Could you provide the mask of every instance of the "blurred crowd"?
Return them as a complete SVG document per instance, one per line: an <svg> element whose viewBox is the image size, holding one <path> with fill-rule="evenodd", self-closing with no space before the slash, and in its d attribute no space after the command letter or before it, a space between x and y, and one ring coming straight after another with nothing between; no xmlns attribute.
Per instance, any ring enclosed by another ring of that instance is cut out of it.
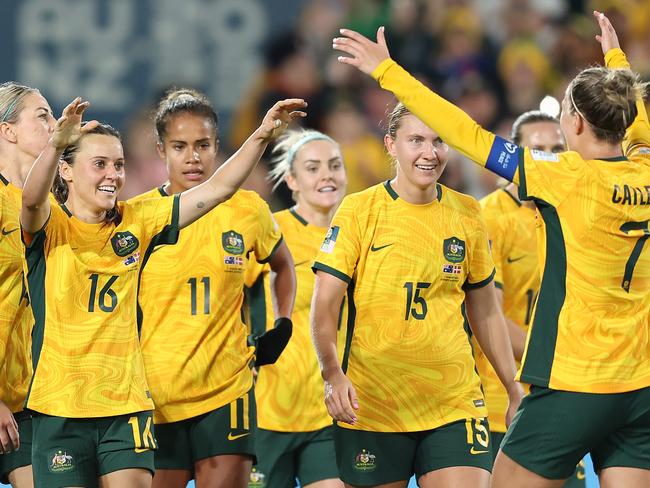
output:
<svg viewBox="0 0 650 488"><path fill-rule="evenodd" d="M591 13L595 9L605 12L616 27L621 43L634 69L646 80L650 79L650 0L305 0L295 30L268 40L263 47L266 64L226 126L220 128L220 155L226 159L257 126L262 116L275 100L287 97L301 97L309 102L309 115L304 124L327 133L341 144L349 180L348 192L354 192L391 177L392 168L383 146L384 122L395 101L391 95L378 88L377 84L354 69L337 62L330 44L339 27L346 26L373 38L378 26L385 25L388 45L395 60L443 96L457 104L482 125L503 136L508 136L512 122L519 113L539 107L540 102L547 94L562 100L567 83L581 68L603 62ZM164 165L156 153L151 120L144 108L124 129L128 164L127 184L121 196L126 199L165 181ZM453 152L441 183L480 198L500 184L492 175L463 160L462 156ZM268 159L264 159L245 186L266 198L273 210L291 205L289 191L281 186L273 193L266 179Z"/></svg>

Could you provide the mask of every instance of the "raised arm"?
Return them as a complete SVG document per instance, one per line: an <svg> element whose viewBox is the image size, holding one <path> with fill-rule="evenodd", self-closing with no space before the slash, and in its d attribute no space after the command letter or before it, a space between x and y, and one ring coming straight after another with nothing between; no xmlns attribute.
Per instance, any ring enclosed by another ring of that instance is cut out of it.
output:
<svg viewBox="0 0 650 488"><path fill-rule="evenodd" d="M301 99L286 99L278 102L268 111L259 127L244 143L234 155L230 158L205 182L180 194L179 211L179 227L182 228L190 224L219 204L229 199L244 182L256 165L264 152L269 142L280 135L286 128L291 121L299 117L305 117L306 113L300 110L306 107L306 102Z"/></svg>
<svg viewBox="0 0 650 488"><path fill-rule="evenodd" d="M29 172L23 187L22 198L22 205L20 217L21 225L25 231L32 233L38 231L45 225L50 213L49 195L58 167L59 159L66 147L74 143L86 132L96 127L98 123L94 121L88 122L82 127L81 122L84 111L88 108L89 102L77 98L66 107L57 122L53 133L47 145L36 160Z"/></svg>
<svg viewBox="0 0 650 488"><path fill-rule="evenodd" d="M621 50L619 41L615 30L608 18L602 12L594 11L594 16L601 30L600 34L596 35L596 39L601 45L606 65L609 69L630 69L630 65L623 51ZM624 152L627 156L631 156L640 147L650 147L650 125L644 101L642 96L638 96L636 104L637 110L637 115L634 121L627 130L623 143Z"/></svg>
<svg viewBox="0 0 650 488"><path fill-rule="evenodd" d="M377 32L377 42L371 41L355 31L344 29L340 31L343 37L338 37L333 40L333 47L350 55L350 57L339 56L339 62L353 66L376 79L384 89L390 91L417 117L438 133L446 143L478 164L518 184L517 165L517 150L516 146L480 127L475 121L459 108L436 94L413 77L390 58L384 35L384 28L380 27Z"/></svg>

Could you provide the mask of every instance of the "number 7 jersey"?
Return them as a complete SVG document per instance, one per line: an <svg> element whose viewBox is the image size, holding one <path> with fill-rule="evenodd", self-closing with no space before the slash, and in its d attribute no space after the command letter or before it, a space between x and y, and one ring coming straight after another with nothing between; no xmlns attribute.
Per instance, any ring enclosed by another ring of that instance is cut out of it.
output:
<svg viewBox="0 0 650 488"><path fill-rule="evenodd" d="M358 421L352 426L341 423L341 427L378 432L410 432L428 430L462 419L483 417L487 415L472 353L463 305L466 290L487 285L493 279L494 267L490 254L485 226L481 219L478 201L438 185L438 197L427 205L412 205L399 198L390 184L386 182L345 198L337 212L314 265L314 269L326 272L348 283L348 323L343 369L355 387L359 399Z"/></svg>
<svg viewBox="0 0 650 488"><path fill-rule="evenodd" d="M578 152L570 151L554 154L519 147L481 128L466 114L425 87L391 60L384 60L373 74L383 87L391 91L417 116L437 131L444 140L474 161L518 184L520 198L534 201L539 211L538 248L540 267L542 271L541 286L519 378L528 383L554 389L590 393L614 393L630 391L650 386L650 247L647 243L650 233L650 128L645 110L639 103L639 115L628 129L625 143L627 157L583 159ZM627 65L621 49L611 49L606 56L606 64Z"/></svg>

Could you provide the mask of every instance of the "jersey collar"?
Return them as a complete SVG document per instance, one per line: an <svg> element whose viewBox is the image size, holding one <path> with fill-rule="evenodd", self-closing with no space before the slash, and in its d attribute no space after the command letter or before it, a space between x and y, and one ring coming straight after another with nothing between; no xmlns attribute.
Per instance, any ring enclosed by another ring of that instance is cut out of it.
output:
<svg viewBox="0 0 650 488"><path fill-rule="evenodd" d="M398 200L399 196L395 191L390 184L390 180L386 180L388 181L385 181L383 186L384 186L387 192L393 200ZM437 195L437 200L440 202L442 198L442 186L438 183L436 183Z"/></svg>
<svg viewBox="0 0 650 488"><path fill-rule="evenodd" d="M290 214L294 216L303 226L307 226L308 224L308 222L301 216L296 212L295 207L291 207L289 210Z"/></svg>

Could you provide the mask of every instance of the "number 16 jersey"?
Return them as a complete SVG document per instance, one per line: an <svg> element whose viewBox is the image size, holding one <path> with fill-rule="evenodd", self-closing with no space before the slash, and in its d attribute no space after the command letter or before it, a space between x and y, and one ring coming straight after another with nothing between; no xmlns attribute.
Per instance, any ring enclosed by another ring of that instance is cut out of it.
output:
<svg viewBox="0 0 650 488"><path fill-rule="evenodd" d="M337 212L313 268L329 273L348 283L349 317L343 368L358 393L359 408L355 425L340 424L341 427L378 432L412 432L432 429L461 419L482 417L487 415L470 345L463 306L466 290L487 285L493 278L494 268L489 249L485 226L481 219L478 201L438 185L436 199L429 204L413 205L402 200L387 182L345 198Z"/></svg>

